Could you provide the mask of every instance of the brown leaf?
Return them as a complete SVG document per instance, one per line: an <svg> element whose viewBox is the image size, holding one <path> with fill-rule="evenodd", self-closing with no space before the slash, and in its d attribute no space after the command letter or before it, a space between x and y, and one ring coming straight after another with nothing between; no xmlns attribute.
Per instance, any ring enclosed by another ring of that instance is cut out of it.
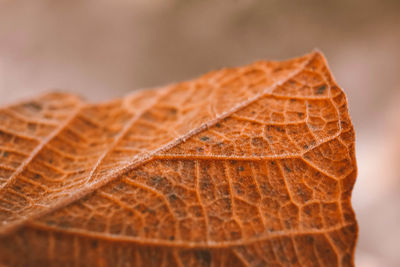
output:
<svg viewBox="0 0 400 267"><path fill-rule="evenodd" d="M215 71L194 80L154 90L143 91L109 103L87 104L72 95L52 94L0 109L0 263L11 266L38 266L51 264L57 266L278 266L352 266L358 226L349 200L356 175L353 128L348 114L346 97L333 80L323 57L318 51L305 56L284 62L258 62L248 66Z"/></svg>

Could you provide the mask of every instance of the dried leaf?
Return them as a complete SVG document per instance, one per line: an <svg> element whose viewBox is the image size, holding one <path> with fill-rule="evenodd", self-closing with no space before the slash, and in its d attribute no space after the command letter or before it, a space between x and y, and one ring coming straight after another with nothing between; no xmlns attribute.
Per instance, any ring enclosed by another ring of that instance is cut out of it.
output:
<svg viewBox="0 0 400 267"><path fill-rule="evenodd" d="M51 94L0 109L0 263L11 266L53 265L58 266L276 266L352 266L358 226L349 200L356 175L353 128L348 114L346 97L333 80L322 54L315 52L306 56L283 62L258 62L245 67L217 70L195 80L153 90L143 91L115 101L92 105L67 94Z"/></svg>

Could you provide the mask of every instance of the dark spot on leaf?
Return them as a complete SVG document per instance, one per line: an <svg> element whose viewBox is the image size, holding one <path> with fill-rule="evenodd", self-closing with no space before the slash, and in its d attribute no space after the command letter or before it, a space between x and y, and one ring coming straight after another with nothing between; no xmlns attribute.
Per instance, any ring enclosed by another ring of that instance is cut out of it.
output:
<svg viewBox="0 0 400 267"><path fill-rule="evenodd" d="M92 240L91 245L92 248L97 248L98 246L98 241L96 240Z"/></svg>
<svg viewBox="0 0 400 267"><path fill-rule="evenodd" d="M241 195L242 193L243 195L243 192L240 186L236 184L234 186L235 191L236 189L237 194Z"/></svg>
<svg viewBox="0 0 400 267"><path fill-rule="evenodd" d="M144 204L140 204L136 206L135 209L143 214L148 212L149 210Z"/></svg>
<svg viewBox="0 0 400 267"><path fill-rule="evenodd" d="M252 138L252 145L257 146L261 146L263 141L262 138L258 137L254 137L256 138Z"/></svg>
<svg viewBox="0 0 400 267"><path fill-rule="evenodd" d="M169 240L173 241L171 240L175 240L175 237L174 236L170 236L169 239Z"/></svg>
<svg viewBox="0 0 400 267"><path fill-rule="evenodd" d="M239 166L238 169L238 171L242 172L243 170L244 172L244 167L243 166Z"/></svg>
<svg viewBox="0 0 400 267"><path fill-rule="evenodd" d="M327 87L325 86L327 85L323 85L321 86L317 89L316 93L320 95L321 94L323 94Z"/></svg>
<svg viewBox="0 0 400 267"><path fill-rule="evenodd" d="M284 163L284 168L287 172L291 173L289 172L292 172L292 169L290 168L285 164Z"/></svg>
<svg viewBox="0 0 400 267"><path fill-rule="evenodd" d="M266 183L262 183L260 186L263 191L267 191L269 189L267 184Z"/></svg>
<svg viewBox="0 0 400 267"><path fill-rule="evenodd" d="M170 201L173 202L177 200L177 197L174 193L170 195L169 198Z"/></svg>
<svg viewBox="0 0 400 267"><path fill-rule="evenodd" d="M117 192L124 188L124 185L120 183L121 184L117 184L117 185L113 187L113 192Z"/></svg>
<svg viewBox="0 0 400 267"><path fill-rule="evenodd" d="M342 261L342 266L350 266L351 264L351 260L352 262L351 257L351 255L347 253L343 256Z"/></svg>
<svg viewBox="0 0 400 267"><path fill-rule="evenodd" d="M4 158L8 157L9 153L6 151L4 152L3 153L3 157L6 157Z"/></svg>
<svg viewBox="0 0 400 267"><path fill-rule="evenodd" d="M198 207L195 211L195 215L196 217L200 217L202 214L199 208Z"/></svg>
<svg viewBox="0 0 400 267"><path fill-rule="evenodd" d="M175 115L177 113L177 109L175 108L170 108L169 112L173 115Z"/></svg>
<svg viewBox="0 0 400 267"><path fill-rule="evenodd" d="M234 231L232 231L231 234L232 239L239 239L241 236L240 232Z"/></svg>
<svg viewBox="0 0 400 267"><path fill-rule="evenodd" d="M38 103L34 102L28 102L23 105L23 106L28 109L34 112L38 112L42 110L42 106Z"/></svg>
<svg viewBox="0 0 400 267"><path fill-rule="evenodd" d="M221 127L221 124L220 123L216 123L216 127L219 128Z"/></svg>
<svg viewBox="0 0 400 267"><path fill-rule="evenodd" d="M210 184L206 182L202 182L201 185L200 184L202 190L207 190L210 186Z"/></svg>
<svg viewBox="0 0 400 267"><path fill-rule="evenodd" d="M357 227L354 223L354 225L352 225L348 228L351 233L357 233Z"/></svg>
<svg viewBox="0 0 400 267"><path fill-rule="evenodd" d="M148 120L152 120L153 119L153 115L152 115L151 111L147 111L143 113L142 117L148 119Z"/></svg>
<svg viewBox="0 0 400 267"><path fill-rule="evenodd" d="M307 207L307 208L304 209L304 212L308 215L312 214L311 213L311 209Z"/></svg>
<svg viewBox="0 0 400 267"><path fill-rule="evenodd" d="M212 259L211 253L207 250L199 250L195 251L195 256L197 260L202 262L205 266L210 266L211 264L211 257Z"/></svg>
<svg viewBox="0 0 400 267"><path fill-rule="evenodd" d="M308 198L304 191L300 189L297 190L297 195L302 198L302 199L305 203L308 199Z"/></svg>
<svg viewBox="0 0 400 267"><path fill-rule="evenodd" d="M306 238L305 238L307 243L309 244L313 244L314 242L314 238L311 236L306 236Z"/></svg>
<svg viewBox="0 0 400 267"><path fill-rule="evenodd" d="M60 227L63 228L69 228L70 226L69 222L65 221L63 221L60 223Z"/></svg>
<svg viewBox="0 0 400 267"><path fill-rule="evenodd" d="M203 136L199 139L203 141L208 141L210 138L207 136Z"/></svg>
<svg viewBox="0 0 400 267"><path fill-rule="evenodd" d="M158 176L155 176L151 177L152 184L154 185L158 185L163 179L162 177Z"/></svg>
<svg viewBox="0 0 400 267"><path fill-rule="evenodd" d="M28 129L32 131L35 131L36 129L36 124L30 123L28 123Z"/></svg>

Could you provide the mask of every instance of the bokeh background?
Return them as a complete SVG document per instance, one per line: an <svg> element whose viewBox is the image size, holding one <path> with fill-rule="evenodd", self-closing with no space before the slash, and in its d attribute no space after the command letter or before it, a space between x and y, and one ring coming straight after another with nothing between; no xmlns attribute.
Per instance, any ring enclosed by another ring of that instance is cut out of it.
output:
<svg viewBox="0 0 400 267"><path fill-rule="evenodd" d="M324 53L338 82L348 95L350 109L357 136L357 154L359 174L353 195L353 202L360 227L360 234L356 254L356 266L400 266L400 0L337 0L333 1L235 0L30 0L21 1L0 0L0 105L6 104L54 89L76 93L91 101L99 101L122 96L134 90L162 85L191 78L220 67L241 65L262 59L284 59L305 54L317 47Z"/></svg>

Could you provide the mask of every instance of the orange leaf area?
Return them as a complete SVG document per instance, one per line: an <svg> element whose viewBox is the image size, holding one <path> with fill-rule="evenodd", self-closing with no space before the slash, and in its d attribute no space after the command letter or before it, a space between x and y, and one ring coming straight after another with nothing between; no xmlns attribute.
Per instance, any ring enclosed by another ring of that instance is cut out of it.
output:
<svg viewBox="0 0 400 267"><path fill-rule="evenodd" d="M308 266L352 266L358 226L349 200L356 177L354 131L349 117L346 96L334 81L322 53L314 52L305 56L282 62L262 61L243 67L222 69L193 80L153 90L144 90L113 101L97 104L89 104L70 94L53 93L2 108L0 112L0 263L9 266Z"/></svg>

